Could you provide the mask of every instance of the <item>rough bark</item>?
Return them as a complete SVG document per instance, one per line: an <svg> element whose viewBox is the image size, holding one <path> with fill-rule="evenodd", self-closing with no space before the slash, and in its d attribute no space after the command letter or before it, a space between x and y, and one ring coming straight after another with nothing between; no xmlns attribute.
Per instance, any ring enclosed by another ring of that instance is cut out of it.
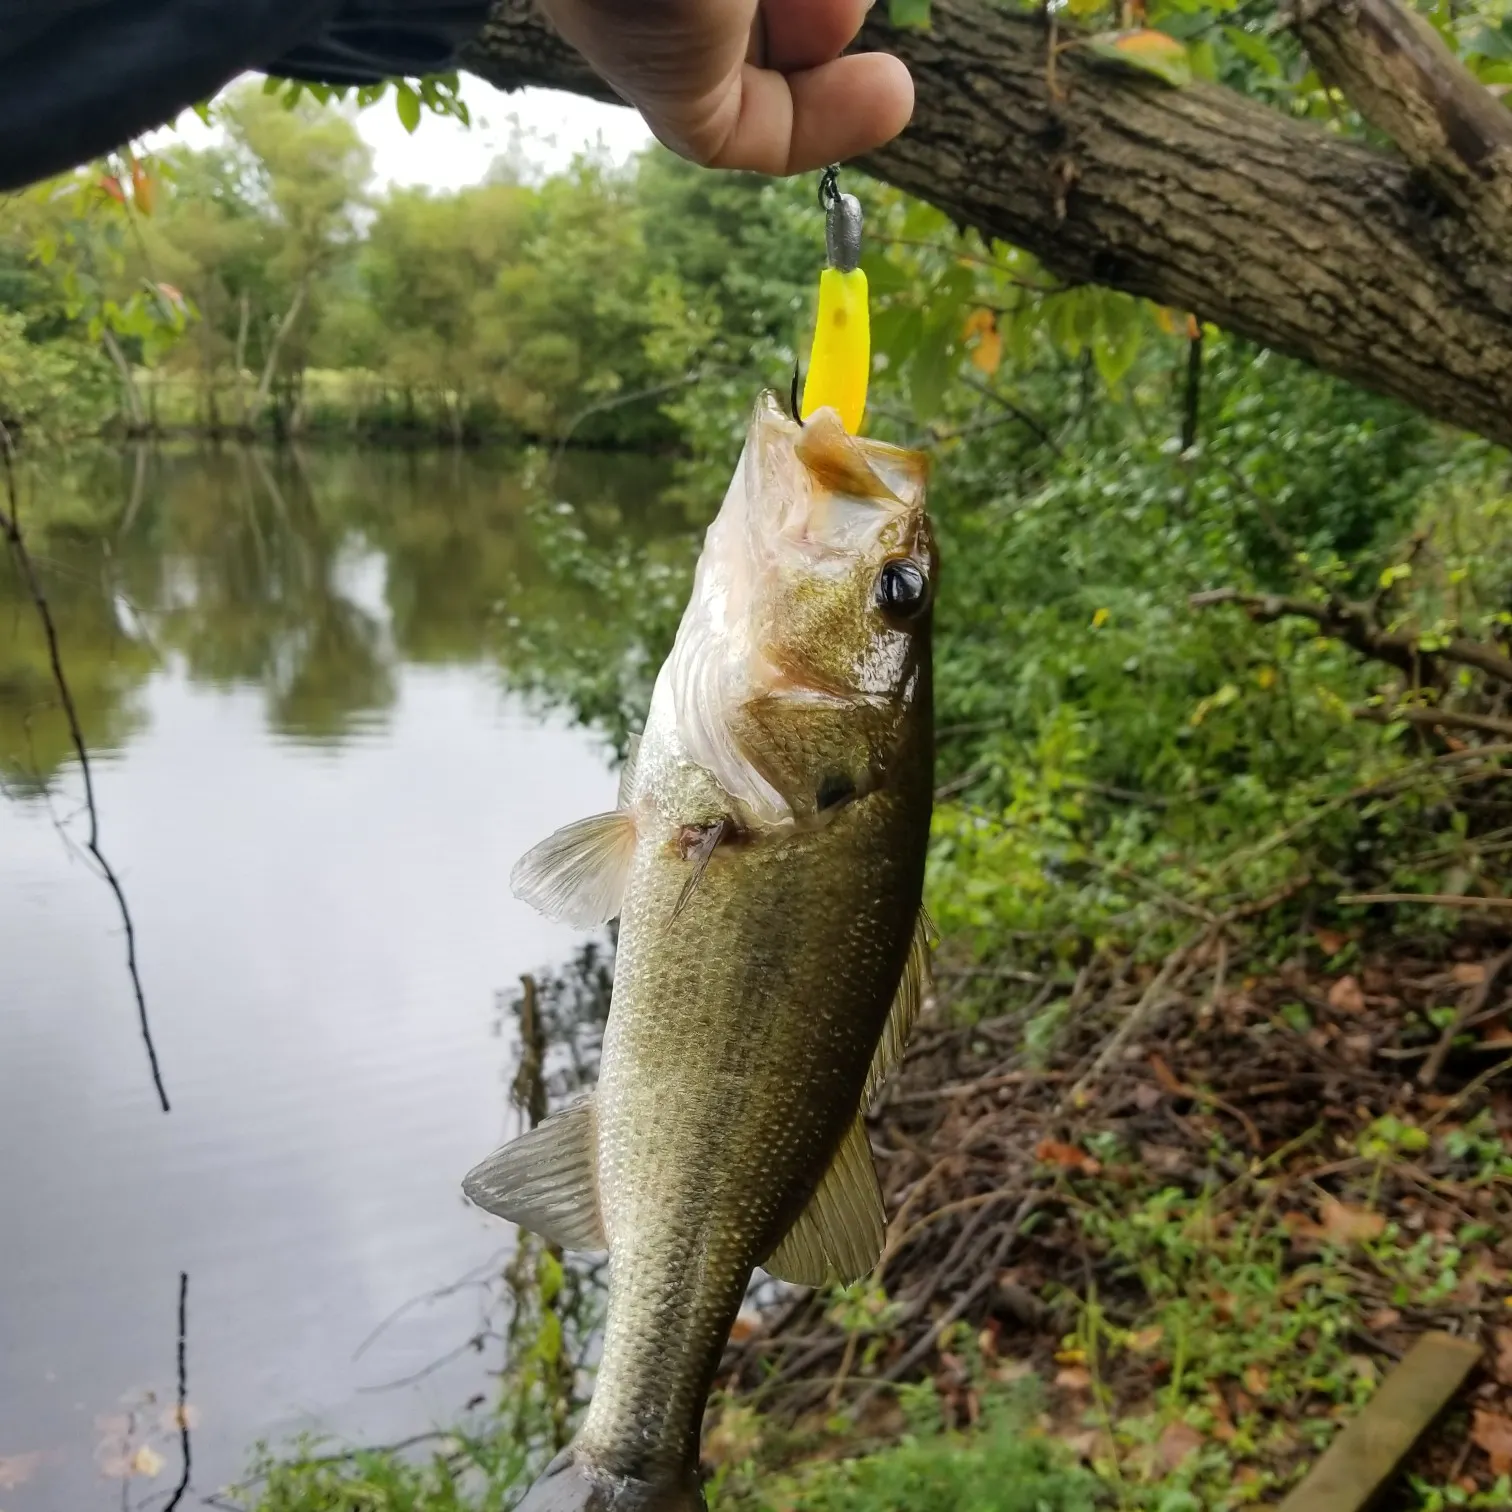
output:
<svg viewBox="0 0 1512 1512"><path fill-rule="evenodd" d="M929 31L892 31L875 8L861 45L890 48L908 60L918 88L914 121L903 137L862 164L877 176L938 206L958 223L1030 250L1063 280L1104 284L1175 306L1502 443L1512 443L1512 246L1488 234L1484 180L1456 187L1451 165L1425 141L1401 155L1362 146L1213 86L1172 89L1151 78L1107 69L1073 46L1047 68L1050 38L1041 18L1003 10L985 0L933 0ZM503 89L542 84L612 100L613 95L521 0L498 0L490 24L466 61ZM1368 48L1388 47L1344 0L1320 0L1298 26L1305 43L1317 43L1346 93L1375 71ZM1482 110L1456 95L1477 130L1494 142L1497 102ZM1411 90L1439 83L1439 74L1401 65L1393 87ZM1373 13L1393 14L1396 0L1362 0ZM1466 141L1451 122L1441 129L1446 143ZM1371 118L1367 89L1355 103Z"/></svg>
<svg viewBox="0 0 1512 1512"><path fill-rule="evenodd" d="M1294 27L1323 76L1338 86L1370 123L1387 135L1447 201L1488 239L1505 237L1512 226L1512 113L1484 87L1454 55L1426 19L1390 0L1301 0L1292 14Z"/></svg>

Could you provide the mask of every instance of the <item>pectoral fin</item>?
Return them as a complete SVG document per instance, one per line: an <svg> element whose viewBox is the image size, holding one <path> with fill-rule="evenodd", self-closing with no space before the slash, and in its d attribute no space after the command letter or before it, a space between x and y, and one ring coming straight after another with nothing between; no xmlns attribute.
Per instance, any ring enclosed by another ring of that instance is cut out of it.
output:
<svg viewBox="0 0 1512 1512"><path fill-rule="evenodd" d="M514 867L510 879L513 894L549 916L583 928L605 923L620 913L636 842L636 824L631 812L619 808L612 813L597 815L565 826L526 853Z"/></svg>
<svg viewBox="0 0 1512 1512"><path fill-rule="evenodd" d="M501 1148L473 1169L463 1180L463 1192L475 1205L568 1249L602 1249L607 1247L598 1197L595 1105L591 1095L547 1118L531 1131Z"/></svg>
<svg viewBox="0 0 1512 1512"><path fill-rule="evenodd" d="M903 973L869 1070L861 1103L863 1110L869 1108L886 1077L902 1060L930 983L930 948L935 935L934 927L926 911L920 908Z"/></svg>
<svg viewBox="0 0 1512 1512"><path fill-rule="evenodd" d="M862 1116L856 1117L810 1203L763 1266L772 1277L800 1285L821 1286L836 1281L846 1285L870 1273L881 1257L885 1228L883 1204Z"/></svg>

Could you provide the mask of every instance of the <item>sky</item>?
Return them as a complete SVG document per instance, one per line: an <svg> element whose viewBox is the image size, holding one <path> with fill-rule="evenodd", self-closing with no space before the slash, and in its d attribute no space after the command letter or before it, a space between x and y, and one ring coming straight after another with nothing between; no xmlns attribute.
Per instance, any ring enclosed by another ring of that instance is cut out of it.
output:
<svg viewBox="0 0 1512 1512"><path fill-rule="evenodd" d="M463 74L462 95L472 115L472 127L427 113L413 136L401 124L391 95L356 116L358 130L374 152L374 189L392 185L424 185L441 191L480 183L494 157L508 150L517 130L526 159L543 174L565 168L577 152L601 149L619 163L650 142L651 137L636 112L553 90L529 88L505 94L472 75ZM205 145L218 134L187 110L172 126L147 137L148 148L160 147L176 139L197 147Z"/></svg>

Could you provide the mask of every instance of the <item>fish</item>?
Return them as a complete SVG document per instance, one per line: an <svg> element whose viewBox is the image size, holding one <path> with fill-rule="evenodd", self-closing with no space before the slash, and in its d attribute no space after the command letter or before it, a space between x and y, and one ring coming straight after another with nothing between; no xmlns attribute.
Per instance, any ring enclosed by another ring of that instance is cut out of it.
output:
<svg viewBox="0 0 1512 1512"><path fill-rule="evenodd" d="M922 899L933 790L931 627L938 557L926 505L925 455L848 433L832 407L796 421L769 392L757 400L733 479L703 542L688 606L654 686L644 730L622 774L616 810L567 825L522 857L510 878L517 897L582 928L619 918L616 969L596 1089L487 1158L463 1180L471 1202L567 1249L608 1250L607 1309L594 1391L578 1432L527 1494L519 1512L691 1512L705 1506L698 1471L702 1415L720 1358L755 1268L804 1287L853 1282L873 1270L882 1252L886 1219L863 1118L885 1075L899 1061L926 991L930 937Z"/></svg>

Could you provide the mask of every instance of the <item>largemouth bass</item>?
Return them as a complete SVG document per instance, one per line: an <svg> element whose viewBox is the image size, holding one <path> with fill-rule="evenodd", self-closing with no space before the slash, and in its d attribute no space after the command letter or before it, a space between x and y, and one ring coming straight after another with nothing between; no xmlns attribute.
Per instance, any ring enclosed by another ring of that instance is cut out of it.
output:
<svg viewBox="0 0 1512 1512"><path fill-rule="evenodd" d="M900 1054L923 992L928 946L920 907L932 795L930 618L936 559L925 505L922 455L847 434L832 408L794 422L768 394L757 404L734 479L704 542L693 589L615 812L570 824L526 855L511 878L518 896L584 927L620 917L616 973L597 1090L482 1162L463 1183L474 1203L569 1248L608 1248L608 1310L595 1391L578 1435L526 1497L520 1512L680 1512L703 1507L697 1466L704 1401L754 1268L809 1286L864 1277L881 1255L885 1217L862 1118L873 1091Z"/></svg>

